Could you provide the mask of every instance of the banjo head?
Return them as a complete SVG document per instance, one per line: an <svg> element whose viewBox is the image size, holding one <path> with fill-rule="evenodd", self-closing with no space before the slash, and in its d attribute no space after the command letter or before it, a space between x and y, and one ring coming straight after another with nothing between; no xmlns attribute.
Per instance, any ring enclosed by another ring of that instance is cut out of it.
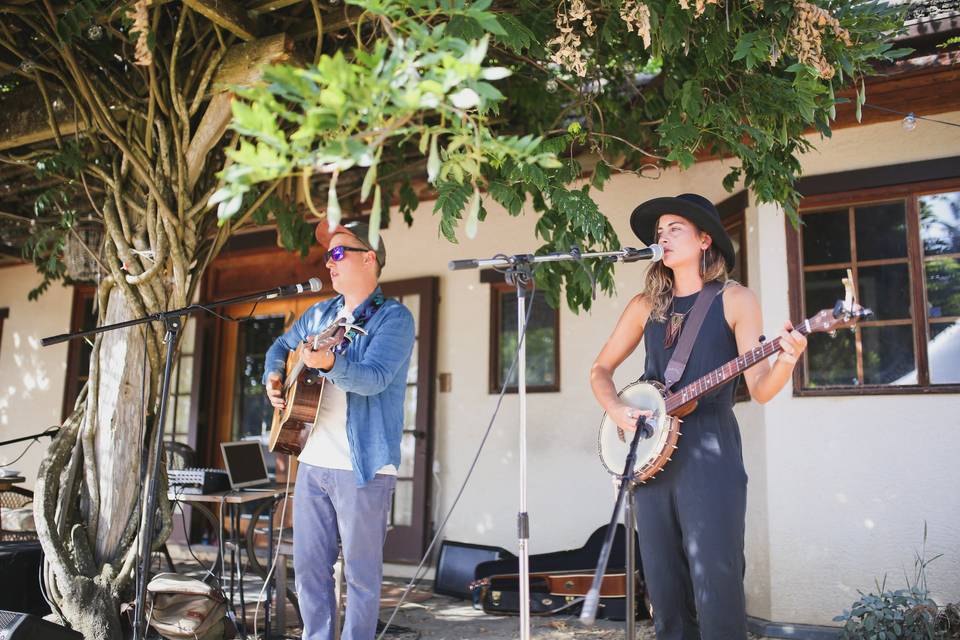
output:
<svg viewBox="0 0 960 640"><path fill-rule="evenodd" d="M633 470L633 480L638 483L647 481L663 468L675 448L679 435L679 420L666 414L662 384L639 380L624 387L618 394L622 401L634 408L651 411L656 418L653 435L638 442L635 464ZM600 425L598 440L598 450L601 461L607 472L618 477L623 473L633 433L621 431L615 421L604 412Z"/></svg>

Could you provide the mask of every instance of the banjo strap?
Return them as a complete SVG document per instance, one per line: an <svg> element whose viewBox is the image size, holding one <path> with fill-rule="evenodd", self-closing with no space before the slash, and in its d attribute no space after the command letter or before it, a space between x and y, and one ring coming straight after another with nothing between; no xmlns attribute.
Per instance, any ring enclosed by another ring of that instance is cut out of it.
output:
<svg viewBox="0 0 960 640"><path fill-rule="evenodd" d="M668 391L680 380L686 367L692 349L714 297L720 293L724 287L723 283L712 281L703 286L697 297L691 310L687 315L675 350L666 368L664 376L664 384Z"/></svg>

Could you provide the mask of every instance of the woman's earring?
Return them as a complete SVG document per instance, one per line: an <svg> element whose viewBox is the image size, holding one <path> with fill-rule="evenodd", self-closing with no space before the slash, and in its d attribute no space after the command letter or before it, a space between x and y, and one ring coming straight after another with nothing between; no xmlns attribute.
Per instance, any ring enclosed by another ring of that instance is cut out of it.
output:
<svg viewBox="0 0 960 640"><path fill-rule="evenodd" d="M705 262L705 258L706 250L702 250L702 262L701 275L705 275L706 273Z"/></svg>

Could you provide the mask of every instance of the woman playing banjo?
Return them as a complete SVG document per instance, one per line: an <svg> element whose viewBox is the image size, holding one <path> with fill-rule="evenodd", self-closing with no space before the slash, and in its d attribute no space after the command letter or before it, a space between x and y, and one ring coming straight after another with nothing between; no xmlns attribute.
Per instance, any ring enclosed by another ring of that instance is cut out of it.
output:
<svg viewBox="0 0 960 640"><path fill-rule="evenodd" d="M702 397L695 411L683 418L682 436L669 464L653 479L635 489L638 537L646 586L654 612L657 640L746 639L744 539L747 477L743 466L739 428L733 412L734 385L727 384ZM631 407L619 397L612 378L615 369L645 340L645 380L662 380L690 310L705 284L716 281L725 285L710 303L683 373L673 391L759 345L762 328L761 310L752 291L726 279L735 259L733 245L713 204L696 193L652 199L638 206L631 215L631 229L645 244L658 243L664 250L662 262L654 263L647 273L644 291L630 301L591 369L591 387L601 406L630 439L640 418L651 413ZM764 360L743 373L752 398L763 404L783 389L807 341L787 322L781 334L782 351L771 366Z"/></svg>

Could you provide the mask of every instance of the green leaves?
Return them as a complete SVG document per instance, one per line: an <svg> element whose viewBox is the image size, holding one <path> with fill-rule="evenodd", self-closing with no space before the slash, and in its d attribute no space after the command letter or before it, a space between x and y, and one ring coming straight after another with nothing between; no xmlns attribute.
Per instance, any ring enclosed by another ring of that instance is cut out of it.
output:
<svg viewBox="0 0 960 640"><path fill-rule="evenodd" d="M221 176L224 183L211 200L223 220L242 209L243 196L260 183L310 171L323 189L325 177L339 175L343 199L358 193L360 202L372 202L378 221L395 204L408 223L419 201L410 180L425 178L438 192L434 210L442 237L456 243L459 226L472 238L493 199L511 216L534 211L542 251L618 248L619 241L589 191L603 189L611 177L611 162L629 172L674 165L686 169L702 157L732 157L724 188L750 188L761 202L779 202L793 218L800 200L793 183L802 170L797 156L812 147L806 135L814 128L827 137L842 83L860 79L856 111L864 104L863 81L871 62L904 55L883 40L903 22L894 9L866 0L825 5L850 37L852 46L830 29L819 30L823 56L815 69L790 40L798 9L791 0L773 0L721 14L712 5L701 15L673 0L649 0L651 45L647 47L612 6L588 0L597 32L580 34L590 69L589 82L558 73L542 44L556 35L557 4L519 0L508 7L485 0L347 0L390 27L390 33L351 50L343 47L307 69L281 66L267 70L263 86L239 90L232 127L243 136ZM613 290L611 265L552 264L539 269L536 276L554 305L565 290L567 303L577 309L591 306L593 278L602 290ZM574 189L570 184L585 177L576 156L586 152L598 158L587 187ZM336 220L340 204L335 185L328 189L327 214Z"/></svg>
<svg viewBox="0 0 960 640"><path fill-rule="evenodd" d="M472 196L472 191L468 186L452 181L446 181L439 184L438 189L438 195L434 208L434 213L441 213L440 232L449 242L458 243L456 229L461 218L461 213L467 203L467 199Z"/></svg>
<svg viewBox="0 0 960 640"><path fill-rule="evenodd" d="M769 31L753 31L742 34L737 42L734 52L733 61L745 60L747 70L752 70L757 67L770 61L770 52L772 42Z"/></svg>

